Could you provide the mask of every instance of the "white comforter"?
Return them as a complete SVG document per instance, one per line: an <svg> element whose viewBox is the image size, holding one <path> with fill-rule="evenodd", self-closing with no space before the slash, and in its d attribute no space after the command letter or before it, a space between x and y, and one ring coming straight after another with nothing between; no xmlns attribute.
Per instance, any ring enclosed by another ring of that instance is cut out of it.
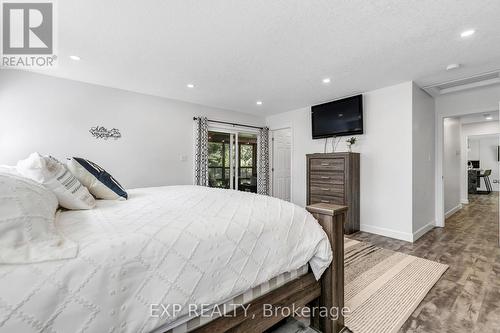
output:
<svg viewBox="0 0 500 333"><path fill-rule="evenodd" d="M149 332L161 326L165 328L176 325L186 317L187 304L218 304L285 272L294 270L309 262L317 279L331 262L331 250L325 234L313 217L302 208L275 198L235 191L192 186L173 186L131 190L129 201L99 201L96 209L85 211L71 211L60 213L57 219L58 229L68 238L79 243L79 255L74 259L24 265L0 265L0 332L133 332ZM179 304L184 307L176 316L150 317L151 304Z"/></svg>

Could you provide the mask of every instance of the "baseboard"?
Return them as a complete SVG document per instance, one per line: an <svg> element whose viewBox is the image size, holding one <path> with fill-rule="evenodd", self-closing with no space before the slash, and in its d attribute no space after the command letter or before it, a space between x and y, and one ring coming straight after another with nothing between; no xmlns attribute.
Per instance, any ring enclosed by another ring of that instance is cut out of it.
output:
<svg viewBox="0 0 500 333"><path fill-rule="evenodd" d="M435 226L435 221L432 221L430 222L413 233L412 242L414 242L417 240L429 231L433 229Z"/></svg>
<svg viewBox="0 0 500 333"><path fill-rule="evenodd" d="M462 209L462 205L461 203L451 209L445 213L445 219L451 216L457 212L461 209Z"/></svg>
<svg viewBox="0 0 500 333"><path fill-rule="evenodd" d="M361 231L375 234L387 237L401 240L411 242L413 241L413 234L409 233L402 232L386 228L379 227L370 225L365 225L361 224L360 229Z"/></svg>
<svg viewBox="0 0 500 333"><path fill-rule="evenodd" d="M370 225L361 225L360 228L361 231L375 234L387 237L401 240L409 242L414 242L431 230L435 227L435 221L432 221L427 224L416 231L412 233L407 233L386 228L379 227Z"/></svg>
<svg viewBox="0 0 500 333"><path fill-rule="evenodd" d="M462 201L461 199L461 204L464 205L465 205L469 204L469 200L467 199L463 199Z"/></svg>

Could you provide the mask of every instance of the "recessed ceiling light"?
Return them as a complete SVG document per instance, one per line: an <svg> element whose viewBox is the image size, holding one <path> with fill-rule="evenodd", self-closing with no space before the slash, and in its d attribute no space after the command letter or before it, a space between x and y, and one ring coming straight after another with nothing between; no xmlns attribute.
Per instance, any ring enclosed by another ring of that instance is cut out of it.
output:
<svg viewBox="0 0 500 333"><path fill-rule="evenodd" d="M326 78L322 79L322 82L325 84L327 84L331 82L331 79L329 78Z"/></svg>
<svg viewBox="0 0 500 333"><path fill-rule="evenodd" d="M263 102L259 100L259 101L256 102L256 105L262 105L263 103Z"/></svg>
<svg viewBox="0 0 500 333"><path fill-rule="evenodd" d="M447 66L446 69L447 70L449 71L452 70L460 68L462 66L459 64L451 64Z"/></svg>
<svg viewBox="0 0 500 333"><path fill-rule="evenodd" d="M193 88L196 86L194 84L190 83L186 85L188 88Z"/></svg>
<svg viewBox="0 0 500 333"><path fill-rule="evenodd" d="M475 33L475 30L474 29L470 29L470 30L463 31L460 36L463 38L471 36Z"/></svg>
<svg viewBox="0 0 500 333"><path fill-rule="evenodd" d="M482 116L484 116L486 120L491 120L494 118L489 114L485 114Z"/></svg>
<svg viewBox="0 0 500 333"><path fill-rule="evenodd" d="M78 61L82 59L80 57L75 55L71 55L70 58L71 60Z"/></svg>

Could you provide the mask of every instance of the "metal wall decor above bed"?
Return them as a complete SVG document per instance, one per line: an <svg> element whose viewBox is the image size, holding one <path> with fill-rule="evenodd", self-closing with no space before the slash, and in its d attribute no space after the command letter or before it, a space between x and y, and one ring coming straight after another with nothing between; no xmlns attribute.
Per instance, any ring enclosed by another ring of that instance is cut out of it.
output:
<svg viewBox="0 0 500 333"><path fill-rule="evenodd" d="M109 130L102 126L94 126L96 127L92 127L89 131L96 139L104 139L106 140L110 138L117 139L121 138L121 134L119 129L115 128L109 129Z"/></svg>

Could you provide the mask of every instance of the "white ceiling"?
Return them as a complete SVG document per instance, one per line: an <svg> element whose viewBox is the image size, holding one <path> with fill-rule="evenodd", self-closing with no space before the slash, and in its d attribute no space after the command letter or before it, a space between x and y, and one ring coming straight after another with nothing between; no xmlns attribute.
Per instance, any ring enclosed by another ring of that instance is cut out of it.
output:
<svg viewBox="0 0 500 333"><path fill-rule="evenodd" d="M499 122L499 111L492 111L490 112L478 113L469 115L461 116L460 119L462 124L478 123L482 122L495 121ZM491 116L492 120L487 120L486 115Z"/></svg>
<svg viewBox="0 0 500 333"><path fill-rule="evenodd" d="M471 141L479 141L483 139L486 139L499 138L499 134L487 134L483 135L474 135L468 136L468 140Z"/></svg>
<svg viewBox="0 0 500 333"><path fill-rule="evenodd" d="M57 2L59 68L42 73L56 76L233 110L265 115L315 104L351 94L370 90L414 79L421 86L500 68L500 0L307 0L209 0L142 0L65 0ZM460 32L473 27L477 33L468 39L460 38ZM448 72L444 68L451 63L462 63L464 68ZM79 55L82 60L78 62L69 59L69 55ZM322 84L323 77L332 77L329 85ZM195 89L186 88L187 83L195 83ZM263 106L255 105L257 100L263 100Z"/></svg>

